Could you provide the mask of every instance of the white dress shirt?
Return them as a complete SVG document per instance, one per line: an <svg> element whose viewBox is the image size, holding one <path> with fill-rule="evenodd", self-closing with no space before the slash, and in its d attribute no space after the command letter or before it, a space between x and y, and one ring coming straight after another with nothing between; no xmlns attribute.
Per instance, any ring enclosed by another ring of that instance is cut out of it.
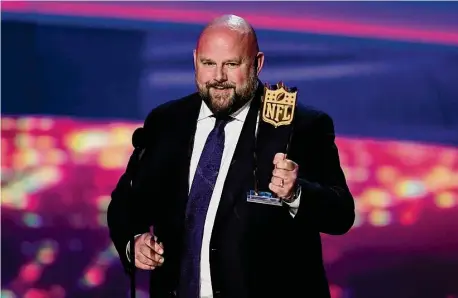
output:
<svg viewBox="0 0 458 298"><path fill-rule="evenodd" d="M238 140L242 130L243 125L249 110L251 101L235 113L231 115L234 119L225 126L225 144L219 172L216 182L209 205L205 222L203 236L201 255L201 272L200 276L201 280L201 289L200 298L206 298L213 297L210 271L209 252L211 235L219 203L222 193L224 184ZM216 121L207 105L202 102L198 119L195 135L193 151L190 164L189 179L189 185L191 186L199 160L208 136L214 127ZM299 206L300 196L290 204L290 214L294 217ZM129 243L127 246L127 254L129 258ZM259 115L257 120L259 122Z"/></svg>

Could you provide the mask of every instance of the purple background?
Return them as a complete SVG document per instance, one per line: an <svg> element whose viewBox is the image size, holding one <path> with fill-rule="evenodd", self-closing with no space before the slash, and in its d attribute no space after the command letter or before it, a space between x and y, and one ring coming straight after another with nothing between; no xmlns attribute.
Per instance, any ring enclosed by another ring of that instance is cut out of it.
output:
<svg viewBox="0 0 458 298"><path fill-rule="evenodd" d="M445 298L458 297L458 224L458 116L458 3L450 2L163 2L8 2L2 5L2 297L127 297L129 284L109 239L105 221L108 196L125 166L131 149L130 136L152 107L194 91L192 53L199 32L208 20L222 13L236 13L247 18L257 29L260 45L267 57L266 66L260 78L271 83L281 80L298 87L300 101L324 110L334 117L342 163L357 203L358 217L354 228L346 236L322 238L333 298ZM139 277L139 298L147 292L147 273Z"/></svg>

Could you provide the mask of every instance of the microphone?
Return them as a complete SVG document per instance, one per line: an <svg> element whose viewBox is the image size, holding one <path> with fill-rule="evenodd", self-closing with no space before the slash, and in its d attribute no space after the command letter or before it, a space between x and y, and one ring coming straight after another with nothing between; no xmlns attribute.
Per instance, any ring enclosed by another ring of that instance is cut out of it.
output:
<svg viewBox="0 0 458 298"><path fill-rule="evenodd" d="M141 152L137 152L138 156L138 160L139 162L142 158L147 146L147 141L146 130L142 127L140 127L135 130L132 136L132 144L135 149L136 150Z"/></svg>
<svg viewBox="0 0 458 298"><path fill-rule="evenodd" d="M141 159L146 148L146 133L144 128L141 127L136 129L133 133L132 138L132 143L134 150L128 162L126 171L129 177L130 185L133 186L134 178L135 177L139 162Z"/></svg>
<svg viewBox="0 0 458 298"><path fill-rule="evenodd" d="M140 161L146 149L146 143L147 138L145 129L141 127L135 130L132 136L132 144L134 148L134 151L128 165L128 170L130 178L131 190L132 197L129 200L129 210L128 210L132 227L135 225L134 220L136 217L134 206L136 199L137 193L133 187L136 174ZM136 294L136 287L135 274L136 270L135 261L135 236L132 230L132 235L130 241L130 249L131 271L130 282L131 280L131 298L135 298Z"/></svg>
<svg viewBox="0 0 458 298"><path fill-rule="evenodd" d="M138 127L134 132L132 136L132 144L134 148L145 148L146 146L146 136L145 129L142 127Z"/></svg>

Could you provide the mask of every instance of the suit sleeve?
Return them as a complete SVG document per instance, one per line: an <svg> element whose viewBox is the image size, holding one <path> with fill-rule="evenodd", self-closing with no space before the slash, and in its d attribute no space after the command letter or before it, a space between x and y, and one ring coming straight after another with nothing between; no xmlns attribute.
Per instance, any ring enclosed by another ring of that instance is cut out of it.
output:
<svg viewBox="0 0 458 298"><path fill-rule="evenodd" d="M341 166L335 139L334 125L332 119L326 113L321 113L312 123L310 128L312 137L302 139L304 150L302 154L302 162L299 163L299 177L298 182L301 187L301 203L295 219L301 222L313 225L320 232L328 234L337 235L345 234L353 225L355 218L355 208L353 196L350 192ZM302 138L302 134L298 137Z"/></svg>
<svg viewBox="0 0 458 298"><path fill-rule="evenodd" d="M111 194L111 200L108 207L107 214L107 220L110 237L120 257L121 262L126 272L130 273L130 263L126 255L126 246L130 240L134 235L141 234L148 232L148 227L146 223L142 223L141 216L131 216L131 208L133 208L133 214L138 214L138 210L140 206L135 205L131 184L131 179L130 174L126 171L120 178L115 188ZM134 162L137 156L133 155L130 158L129 163ZM131 206L130 203L134 203Z"/></svg>
<svg viewBox="0 0 458 298"><path fill-rule="evenodd" d="M126 247L133 236L145 233L149 231L149 225L143 209L139 199L136 198L131 183L134 173L130 173L129 169L132 164L138 162L139 156L136 154L131 154L126 171L123 173L111 194L111 200L108 207L107 214L107 220L110 237L120 257L121 262L126 272L130 274L130 263L126 254ZM144 128L148 130L152 129L152 120L155 116L154 109L148 116L144 124Z"/></svg>

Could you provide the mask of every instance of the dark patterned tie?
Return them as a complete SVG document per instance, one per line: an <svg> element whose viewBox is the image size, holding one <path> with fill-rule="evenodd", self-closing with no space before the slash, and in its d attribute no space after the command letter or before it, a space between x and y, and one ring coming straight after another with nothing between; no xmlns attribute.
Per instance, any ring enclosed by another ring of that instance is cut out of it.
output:
<svg viewBox="0 0 458 298"><path fill-rule="evenodd" d="M190 191L187 204L185 222L185 234L179 284L179 289L178 293L180 298L200 298L200 261L203 233L206 216L209 204L215 185L218 176L224 148L225 137L224 128L230 119L217 119L214 127L208 136L197 166L192 185Z"/></svg>

